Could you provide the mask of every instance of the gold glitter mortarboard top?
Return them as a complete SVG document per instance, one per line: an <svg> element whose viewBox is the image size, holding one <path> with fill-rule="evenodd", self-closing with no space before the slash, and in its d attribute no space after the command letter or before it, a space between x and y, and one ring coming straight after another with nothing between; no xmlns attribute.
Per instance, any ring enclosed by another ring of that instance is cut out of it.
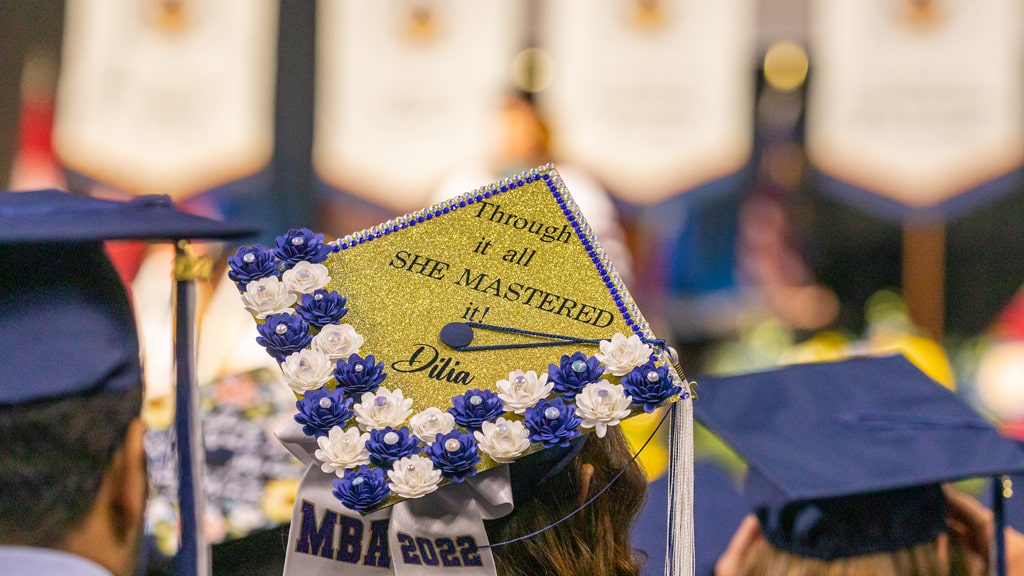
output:
<svg viewBox="0 0 1024 576"><path fill-rule="evenodd" d="M687 396L663 342L656 339L553 167L548 165L326 244L307 230L293 230L278 239L277 248L245 247L229 260L244 301L259 322L260 342L280 362L287 381L300 397L296 419L317 442L325 473L337 472L334 494L349 508L365 511L432 491L440 482L457 481L547 447L566 447L582 434L603 432L626 418Z"/></svg>

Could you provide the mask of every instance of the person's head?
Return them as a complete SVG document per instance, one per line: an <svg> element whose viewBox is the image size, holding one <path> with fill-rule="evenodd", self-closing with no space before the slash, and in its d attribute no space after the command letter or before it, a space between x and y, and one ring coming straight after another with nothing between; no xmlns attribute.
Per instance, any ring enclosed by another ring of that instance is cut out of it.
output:
<svg viewBox="0 0 1024 576"><path fill-rule="evenodd" d="M135 324L125 289L99 243L31 244L0 247L0 336L5 342L0 390L0 513L0 543L61 549L92 559L118 574L131 574L141 534L147 482L142 438L144 429L139 420L142 389L141 370Z"/></svg>
<svg viewBox="0 0 1024 576"><path fill-rule="evenodd" d="M743 491L756 523L745 522L733 542L746 542L749 553L734 574L961 574L965 568L960 548L947 537L950 509L942 483L973 477L1010 473L1024 467L1024 451L1015 443L1000 436L994 427L953 393L935 382L901 355L792 366L752 374L704 380L701 401L695 405L695 417L737 451L749 464Z"/></svg>
<svg viewBox="0 0 1024 576"><path fill-rule="evenodd" d="M143 383L136 323L127 291L105 250L104 240L173 240L189 238L227 238L251 234L249 226L222 223L177 211L167 197L140 197L126 203L96 199L54 190L0 193L0 385L0 544L58 549L94 561L118 576L133 574L142 533L147 487L143 425L140 419Z"/></svg>
<svg viewBox="0 0 1024 576"><path fill-rule="evenodd" d="M789 504L777 509L761 509L740 527L727 554L735 568L731 573L736 576L769 576L776 575L813 576L834 574L892 576L909 575L932 576L957 576L971 574L961 541L947 534L948 507L943 489L936 484L917 487Z"/></svg>
<svg viewBox="0 0 1024 576"><path fill-rule="evenodd" d="M607 487L606 491L582 510L550 529L535 536L493 548L499 575L506 576L537 574L578 574L591 576L636 575L643 560L631 546L630 535L633 522L643 504L646 492L646 476L634 459L622 431L617 427L609 430L604 439L592 434L588 436L579 453L562 471L539 486L517 490L513 514L486 523L488 538L493 543L506 542L535 532L557 523ZM513 464L511 472L514 489L521 474L534 481L536 472L526 461L526 470L519 469L523 463ZM608 487L621 470L621 475Z"/></svg>

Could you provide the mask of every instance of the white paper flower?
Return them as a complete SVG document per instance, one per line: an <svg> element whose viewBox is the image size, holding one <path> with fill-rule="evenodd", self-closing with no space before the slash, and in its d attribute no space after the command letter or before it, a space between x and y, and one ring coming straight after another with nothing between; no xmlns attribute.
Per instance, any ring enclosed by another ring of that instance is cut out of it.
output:
<svg viewBox="0 0 1024 576"><path fill-rule="evenodd" d="M264 319L270 315L286 313L292 313L292 308L298 297L289 291L288 286L280 281L276 276L250 281L246 286L246 291L241 296L245 309L259 319Z"/></svg>
<svg viewBox="0 0 1024 576"><path fill-rule="evenodd" d="M621 377L629 373L633 368L645 364L650 358L652 348L640 340L639 336L634 334L628 337L620 333L615 333L610 341L604 340L599 343L599 351L594 355L605 367L610 374Z"/></svg>
<svg viewBox="0 0 1024 576"><path fill-rule="evenodd" d="M384 387L379 387L376 392L367 392L362 395L359 403L353 406L359 426L364 430L382 429L389 426L397 428L401 426L412 413L411 407L413 402L411 398L405 398L401 389L395 389L393 392Z"/></svg>
<svg viewBox="0 0 1024 576"><path fill-rule="evenodd" d="M328 357L321 352L309 349L304 349L289 355L281 365L281 369L287 383L294 391L301 394L307 391L320 388L332 378L334 365Z"/></svg>
<svg viewBox="0 0 1024 576"><path fill-rule="evenodd" d="M434 468L433 463L429 458L419 455L414 455L407 457L401 458L394 463L392 469L387 472L390 482L391 491L399 496L406 498L417 498L436 490L441 480L442 475L441 471Z"/></svg>
<svg viewBox="0 0 1024 576"><path fill-rule="evenodd" d="M311 347L325 354L333 361L340 359L347 359L352 354L358 354L361 347L366 340L349 324L330 324L322 327L319 333L313 338Z"/></svg>
<svg viewBox="0 0 1024 576"><path fill-rule="evenodd" d="M325 265L321 264L315 264L305 261L301 261L289 270L285 271L282 275L283 283L287 285L289 290L297 294L309 294L318 289L325 287L330 280L329 272Z"/></svg>
<svg viewBox="0 0 1024 576"><path fill-rule="evenodd" d="M326 437L317 437L318 448L313 455L321 462L321 470L326 473L335 473L337 477L342 478L345 470L369 463L369 454L365 447L370 434L361 432L354 425L343 431L338 425L331 429Z"/></svg>
<svg viewBox="0 0 1024 576"><path fill-rule="evenodd" d="M481 426L481 431L474 432L474 436L478 443L479 448L497 462L502 463L512 463L530 447L529 431L521 421L508 420L500 417L493 423L484 421Z"/></svg>
<svg viewBox="0 0 1024 576"><path fill-rule="evenodd" d="M546 397L552 390L554 383L547 383L547 373L538 376L533 370L525 372L517 369L509 373L508 379L497 381L498 397L502 400L505 410L519 414L524 414L527 408L532 407L539 400Z"/></svg>
<svg viewBox="0 0 1024 576"><path fill-rule="evenodd" d="M604 437L608 426L614 426L619 424L621 420L629 416L632 398L626 394L622 385L612 384L605 380L601 380L586 385L576 397L576 413L581 419L581 428L594 428L596 435L600 438Z"/></svg>
<svg viewBox="0 0 1024 576"><path fill-rule="evenodd" d="M451 414L442 411L436 407L430 407L412 417L409 424L410 428L414 435L427 444L431 444L434 440L437 434L446 434L454 429L455 423L454 418Z"/></svg>

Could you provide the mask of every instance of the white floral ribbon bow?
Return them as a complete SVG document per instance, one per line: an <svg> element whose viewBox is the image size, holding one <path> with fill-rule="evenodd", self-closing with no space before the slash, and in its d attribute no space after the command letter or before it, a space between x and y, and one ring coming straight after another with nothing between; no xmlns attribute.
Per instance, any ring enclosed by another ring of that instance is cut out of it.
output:
<svg viewBox="0 0 1024 576"><path fill-rule="evenodd" d="M424 575L490 576L497 573L482 520L503 517L514 509L508 466L500 466L458 483L449 484L424 497L407 500L364 516L348 509L332 494L334 474L324 472L319 461L312 457L318 445L315 440L305 435L298 423L289 423L275 433L288 450L307 466L297 494L289 534L284 576L332 576L341 573L359 576Z"/></svg>

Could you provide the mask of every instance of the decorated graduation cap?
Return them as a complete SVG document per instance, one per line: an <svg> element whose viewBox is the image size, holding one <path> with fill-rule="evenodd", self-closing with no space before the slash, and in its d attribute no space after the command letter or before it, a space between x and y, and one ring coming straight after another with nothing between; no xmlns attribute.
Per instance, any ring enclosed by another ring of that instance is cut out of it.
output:
<svg viewBox="0 0 1024 576"><path fill-rule="evenodd" d="M214 221L177 210L166 196L144 196L123 202L87 197L56 190L0 192L0 337L6 344L0 359L0 405L12 406L104 391L114 392L142 388L142 369L135 321L126 290L104 250L103 240L182 241L188 239L227 239L249 236L255 231L245 224ZM202 498L198 483L202 476L201 441L193 397L192 358L194 354L191 331L193 305L190 282L195 272L183 244L179 241L176 340L178 381L177 431L182 478L179 495L182 513L183 542L179 555L178 574L206 573L208 559L197 515Z"/></svg>
<svg viewBox="0 0 1024 576"><path fill-rule="evenodd" d="M278 236L275 247L245 246L228 260L244 304L257 320L258 340L279 363L285 379L297 396L295 424L278 435L309 467L299 489L285 572L326 573L338 569L338 560L369 573L428 573L476 563L485 574L494 570L481 520L503 516L511 510L513 487L520 498L570 462L587 434L601 435L624 419L688 397L687 383L674 367L666 343L656 338L552 166L519 175L331 242L303 228ZM390 559L380 556L381 542L390 542ZM511 484L505 464L514 465Z"/></svg>
<svg viewBox="0 0 1024 576"><path fill-rule="evenodd" d="M946 505L940 483L975 477L999 475L1024 470L1024 449L999 435L993 426L952 392L938 384L902 356L857 358L829 363L796 365L758 373L702 380L700 403L695 403L695 417L739 453L749 464L744 497L759 519L764 537L777 548L799 555L829 560L905 548L935 539L946 527Z"/></svg>

